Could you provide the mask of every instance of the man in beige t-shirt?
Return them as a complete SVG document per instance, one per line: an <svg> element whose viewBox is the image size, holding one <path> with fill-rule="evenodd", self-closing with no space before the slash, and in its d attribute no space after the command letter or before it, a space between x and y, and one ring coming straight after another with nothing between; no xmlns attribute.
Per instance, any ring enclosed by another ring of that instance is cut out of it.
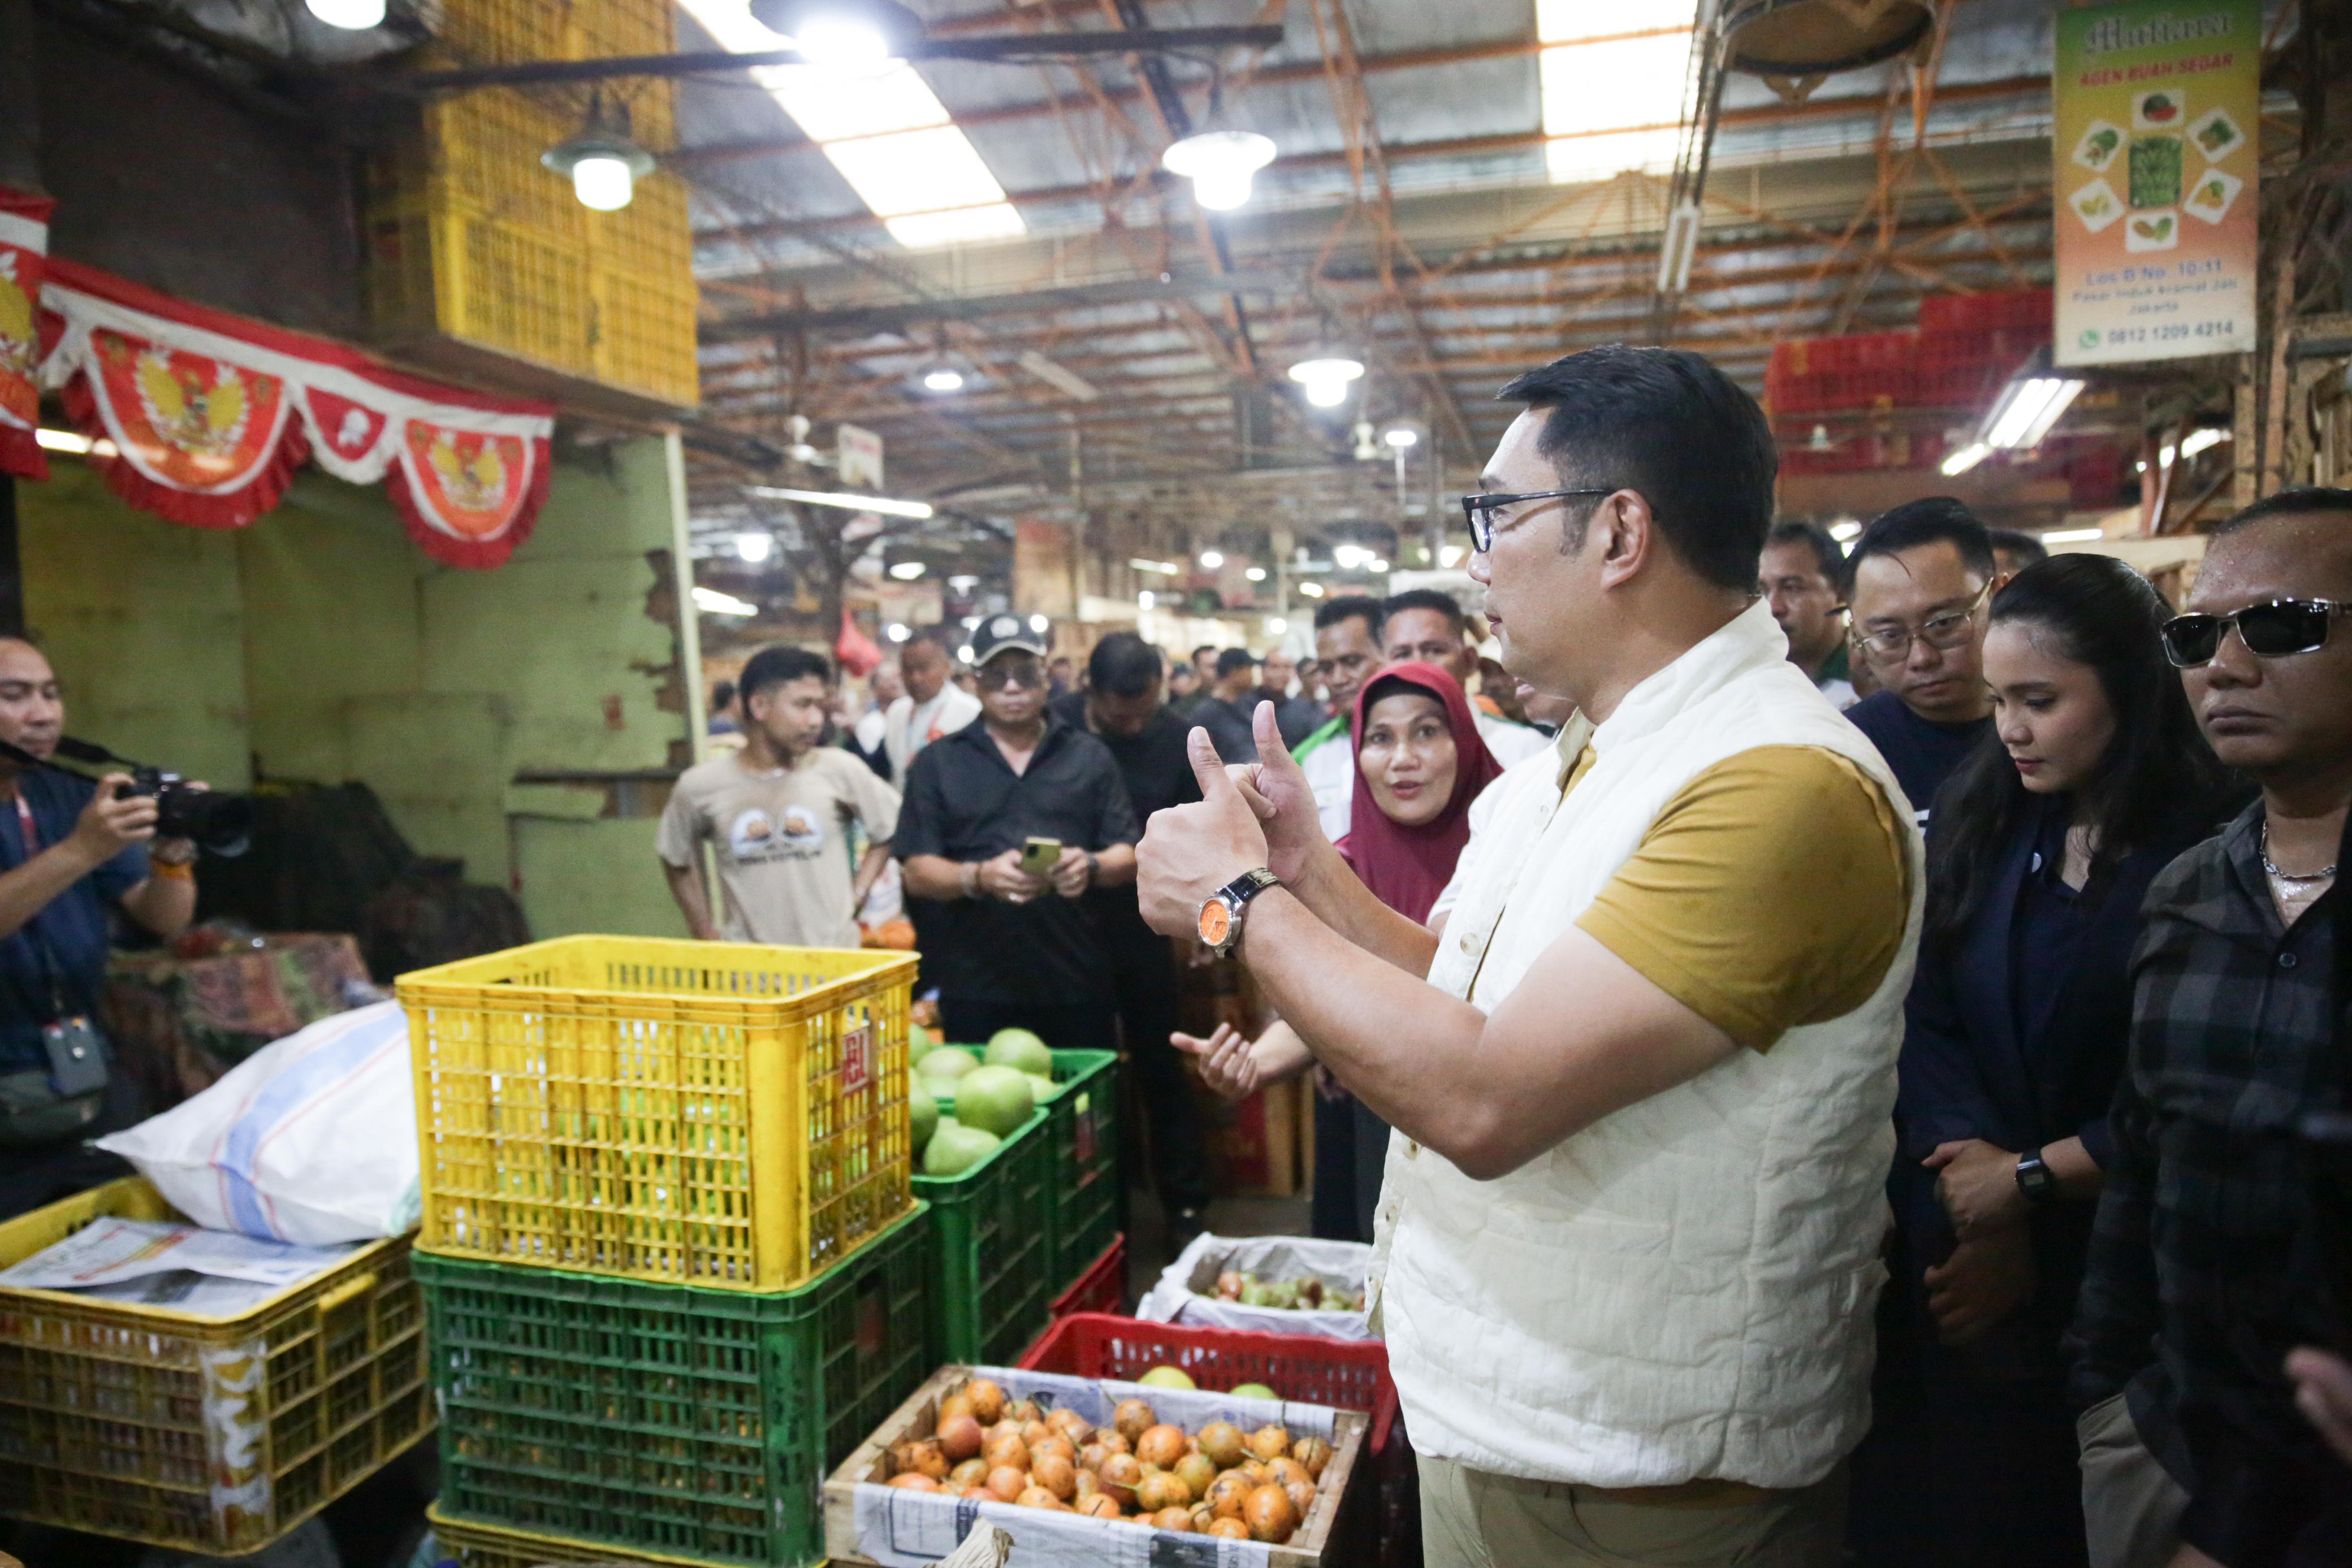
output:
<svg viewBox="0 0 2352 1568"><path fill-rule="evenodd" d="M698 938L814 947L856 947L861 945L855 913L888 862L889 841L897 831L900 797L863 762L839 747L819 747L831 694L831 669L823 656L798 648L774 647L759 652L745 665L739 683L745 744L740 751L700 764L680 777L663 816L656 844L674 896L692 934ZM713 844L728 905L723 926L713 924L696 862L704 839ZM852 874L846 831L856 821L869 841Z"/></svg>

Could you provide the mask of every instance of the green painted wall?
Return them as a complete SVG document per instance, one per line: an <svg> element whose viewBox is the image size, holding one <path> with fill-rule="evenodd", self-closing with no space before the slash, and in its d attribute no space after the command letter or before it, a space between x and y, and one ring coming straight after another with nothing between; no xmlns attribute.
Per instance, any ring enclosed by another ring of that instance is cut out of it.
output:
<svg viewBox="0 0 2352 1568"><path fill-rule="evenodd" d="M463 858L472 881L518 881L535 936L583 931L681 935L653 856L650 816L578 822L583 793L551 813L542 792L510 788L517 772L662 768L684 733L684 716L659 707L675 660L666 593L653 558L671 542L662 444L638 439L573 456L558 466L535 534L505 567L483 573L438 566L410 541L383 495L306 470L278 507L247 529L216 534L165 523L121 506L75 461L58 463L51 484L19 486L29 619L73 689L75 728L128 752L240 786L252 777L368 782L419 852Z"/></svg>

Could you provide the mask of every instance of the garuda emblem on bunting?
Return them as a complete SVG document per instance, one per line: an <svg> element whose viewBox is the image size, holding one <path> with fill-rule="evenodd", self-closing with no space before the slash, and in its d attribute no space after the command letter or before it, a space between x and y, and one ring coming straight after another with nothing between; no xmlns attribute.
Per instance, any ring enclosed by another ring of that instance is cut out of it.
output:
<svg viewBox="0 0 2352 1568"><path fill-rule="evenodd" d="M0 474L36 479L47 478L47 465L37 444L40 347L37 309L46 262L47 222L53 203L0 185Z"/></svg>

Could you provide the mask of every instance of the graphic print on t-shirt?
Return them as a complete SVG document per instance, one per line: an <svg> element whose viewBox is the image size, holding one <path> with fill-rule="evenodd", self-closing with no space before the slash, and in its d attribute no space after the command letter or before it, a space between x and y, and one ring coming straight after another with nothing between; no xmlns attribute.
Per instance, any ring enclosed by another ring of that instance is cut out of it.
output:
<svg viewBox="0 0 2352 1568"><path fill-rule="evenodd" d="M800 805L785 807L780 825L765 810L754 807L737 815L727 834L730 854L737 864L768 863L780 861L814 858L824 844L824 828L815 814Z"/></svg>

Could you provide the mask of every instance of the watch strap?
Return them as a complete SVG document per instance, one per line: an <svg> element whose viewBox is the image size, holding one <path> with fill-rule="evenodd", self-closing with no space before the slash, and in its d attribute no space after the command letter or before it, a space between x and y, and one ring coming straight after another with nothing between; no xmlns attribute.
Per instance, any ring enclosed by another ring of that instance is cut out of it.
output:
<svg viewBox="0 0 2352 1568"><path fill-rule="evenodd" d="M1278 880L1268 869L1261 867L1245 872L1218 891L1216 896L1226 899L1236 913L1258 894L1279 884Z"/></svg>
<svg viewBox="0 0 2352 1568"><path fill-rule="evenodd" d="M2055 1193L2056 1178L2047 1165L2039 1148L2021 1154L2015 1170L2015 1179L2020 1189L2030 1201L2039 1204L2048 1201Z"/></svg>

